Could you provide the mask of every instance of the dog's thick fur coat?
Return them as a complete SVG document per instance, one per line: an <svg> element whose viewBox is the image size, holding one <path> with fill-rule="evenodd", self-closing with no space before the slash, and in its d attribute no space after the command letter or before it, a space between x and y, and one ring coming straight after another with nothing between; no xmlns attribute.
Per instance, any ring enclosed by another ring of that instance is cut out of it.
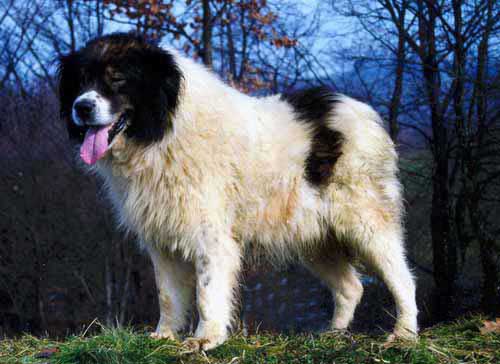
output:
<svg viewBox="0 0 500 364"><path fill-rule="evenodd" d="M394 335L407 337L416 335L417 329L414 280L405 260L402 223L402 201L395 148L376 112L367 105L342 95L335 95L322 88L284 96L249 97L226 85L207 69L171 50L165 51L158 48L157 52L168 54L174 61L181 75L175 110L164 104L168 127L158 140L148 142L123 133L117 136L112 147L94 168L104 181L122 227L136 234L149 253L155 268L161 315L154 336L172 338L185 326L188 312L195 301L199 315L199 325L193 337L186 342L193 349L210 349L220 344L227 338L233 312L235 293L246 246L250 241L275 260L282 262L298 259L331 288L336 301L332 329L346 329L364 290L351 260L354 255L377 272L394 296L398 312ZM100 57L113 48L112 38ZM140 42L129 48L150 47Z"/></svg>

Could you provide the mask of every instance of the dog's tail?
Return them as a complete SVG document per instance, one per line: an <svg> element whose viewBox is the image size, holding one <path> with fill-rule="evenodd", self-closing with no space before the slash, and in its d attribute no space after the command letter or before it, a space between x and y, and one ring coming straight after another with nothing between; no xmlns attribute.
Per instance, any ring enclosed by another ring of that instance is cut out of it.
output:
<svg viewBox="0 0 500 364"><path fill-rule="evenodd" d="M335 94L334 98L336 102L327 123L328 127L342 134L343 138L341 156L339 162L343 161L348 168L348 173L360 176L366 176L380 181L380 186L387 198L395 204L397 208L401 210L401 188L398 178L398 158L394 144L384 127L383 121L377 112L368 105L341 94Z"/></svg>

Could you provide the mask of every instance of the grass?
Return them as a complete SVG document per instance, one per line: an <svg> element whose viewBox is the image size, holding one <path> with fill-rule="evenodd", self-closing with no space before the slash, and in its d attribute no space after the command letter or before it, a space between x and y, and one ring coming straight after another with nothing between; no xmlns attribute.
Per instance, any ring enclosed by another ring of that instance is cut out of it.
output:
<svg viewBox="0 0 500 364"><path fill-rule="evenodd" d="M93 336L72 336L61 342L37 338L28 335L16 340L0 340L0 364L43 364L144 364L177 363L192 364L226 363L237 364L264 363L268 364L289 363L367 364L410 363L414 364L441 363L500 363L500 333L481 334L479 329L482 325L483 318L477 316L433 327L422 332L418 343L396 343L384 346L384 338L355 334L351 336L327 333L323 334L290 336L263 334L246 337L239 335L234 336L220 347L205 354L186 353L179 344L171 341L159 341L150 339L146 334L128 329L112 329L102 328L100 334ZM40 354L48 350L58 350L48 358L39 358Z"/></svg>

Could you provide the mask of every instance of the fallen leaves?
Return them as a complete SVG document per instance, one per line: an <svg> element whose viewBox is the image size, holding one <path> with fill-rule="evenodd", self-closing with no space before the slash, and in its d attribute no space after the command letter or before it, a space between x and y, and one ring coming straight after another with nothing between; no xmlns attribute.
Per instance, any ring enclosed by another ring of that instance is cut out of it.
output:
<svg viewBox="0 0 500 364"><path fill-rule="evenodd" d="M42 351L35 355L35 358L40 359L50 358L52 356L56 353L60 351L59 350L58 348L45 348L47 349L43 349Z"/></svg>
<svg viewBox="0 0 500 364"><path fill-rule="evenodd" d="M486 321L488 320L483 321L483 327L480 328L480 332L482 335L486 335L490 333L496 333L500 334L500 318L496 318L496 320L494 321Z"/></svg>

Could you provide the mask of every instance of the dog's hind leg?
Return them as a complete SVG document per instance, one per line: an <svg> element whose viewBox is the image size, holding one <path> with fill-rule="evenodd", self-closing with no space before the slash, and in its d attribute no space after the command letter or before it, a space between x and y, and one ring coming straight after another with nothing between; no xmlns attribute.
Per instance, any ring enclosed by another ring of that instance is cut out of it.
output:
<svg viewBox="0 0 500 364"><path fill-rule="evenodd" d="M164 253L159 251L155 248L148 246L148 251L154 266L155 275L159 301L160 317L156 330L150 336L154 338L163 338L174 339L179 331L184 328L187 322L188 314L194 298L194 267L189 263L185 262L179 257L175 257L168 253Z"/></svg>
<svg viewBox="0 0 500 364"><path fill-rule="evenodd" d="M332 292L335 303L334 313L331 325L331 329L346 329L350 323L354 315L355 310L363 294L363 287L355 268L350 263L347 257L341 253L330 254L323 256L305 260L306 267L326 284Z"/></svg>
<svg viewBox="0 0 500 364"><path fill-rule="evenodd" d="M416 338L418 329L417 324L417 310L415 294L416 289L414 279L406 261L402 233L399 227L393 227L387 226L383 230L375 231L371 239L360 246L360 250L361 256L367 264L373 268L387 286L394 298L397 310L397 319L393 334L389 337L389 341L397 337L412 339Z"/></svg>

